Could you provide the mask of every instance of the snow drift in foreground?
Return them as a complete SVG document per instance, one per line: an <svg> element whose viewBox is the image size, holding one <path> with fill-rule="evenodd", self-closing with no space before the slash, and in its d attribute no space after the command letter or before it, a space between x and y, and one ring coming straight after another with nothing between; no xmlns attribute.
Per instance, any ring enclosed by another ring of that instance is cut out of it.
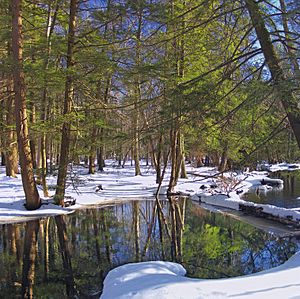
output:
<svg viewBox="0 0 300 299"><path fill-rule="evenodd" d="M256 298L254 299L300 298L300 285L299 281L300 273L300 252L298 252L282 265L272 269L251 275L227 279L193 279L184 277L186 270L180 265L175 263L158 261L129 264L121 266L110 271L105 279L103 293L100 299L123 299L127 298L146 299L204 299L232 298L237 299Z"/></svg>

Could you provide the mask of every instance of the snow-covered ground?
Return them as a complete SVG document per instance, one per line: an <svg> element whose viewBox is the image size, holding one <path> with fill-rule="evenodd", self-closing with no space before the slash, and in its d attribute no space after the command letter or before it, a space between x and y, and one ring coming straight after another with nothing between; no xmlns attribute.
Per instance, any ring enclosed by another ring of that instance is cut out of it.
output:
<svg viewBox="0 0 300 299"><path fill-rule="evenodd" d="M66 196L70 196L76 199L76 205L69 208L61 208L53 205L50 198L43 198L41 189L39 188L40 194L46 204L43 204L41 208L35 211L27 211L24 207L24 195L20 175L16 178L10 178L6 177L4 168L0 168L0 222L5 222L19 220L23 217L27 217L51 215L70 213L75 209L90 205L105 204L124 200L147 199L152 199L158 186L155 182L155 171L151 166L147 166L142 161L142 176L134 176L134 167L127 163L124 168L117 167L115 161L109 160L104 172L91 175L87 174L88 170L86 167L80 166L73 167L73 171L66 190ZM269 205L261 205L247 202L242 200L236 192L229 192L233 185L238 185L234 188L241 192L245 192L252 188L266 189L270 187L260 185L261 180L265 178L269 174L265 171L257 171L249 173L233 174L225 174L223 178L213 177L217 172L215 168L211 167L207 167L195 168L187 164L187 170L189 174L189 179L180 179L176 187L176 191L189 195L195 200L200 200L208 204L230 208L238 210L240 204L245 204L250 206L263 207L264 211L276 215L283 217L291 217L295 220L300 219L300 212L296 209L288 209L276 207ZM273 169L281 170L292 169L289 164L284 163L271 166L267 165L269 169ZM161 194L166 194L167 187L170 173L168 169L161 188ZM48 183L50 187L55 186L57 177L53 176L48 178ZM210 188L217 184L220 188ZM54 190L50 191L50 195L54 195Z"/></svg>
<svg viewBox="0 0 300 299"><path fill-rule="evenodd" d="M185 277L185 269L180 265L175 263L156 261L123 265L110 271L105 279L103 292L101 299L126 299L130 298L141 299L216 299L223 298L246 299L254 298L255 299L295 299L300 298L300 285L299 281L300 271L300 252L298 252L285 263L278 267L269 270L246 276L227 279L193 279Z"/></svg>
<svg viewBox="0 0 300 299"><path fill-rule="evenodd" d="M48 205L43 205L40 209L33 211L27 211L24 206L24 198L25 198L20 175L16 178L10 178L5 176L5 169L0 166L0 223L19 220L23 220L25 216L31 217L35 215L39 217L43 216L70 213L75 209L84 207L88 205L94 205L105 204L124 200L153 199L157 188L155 181L155 172L153 168L142 163L142 176L134 176L134 168L128 162L124 168L117 167L115 161L109 160L104 172L88 175L88 168L81 166L74 166L66 191L66 196L70 196L76 199L76 205L66 208L61 208L52 204L51 198L44 198L42 190L39 185L39 192L42 199ZM209 183L211 180L200 181L199 177L190 176L190 179L180 179L176 190L189 194L196 194L203 183ZM188 171L192 171L202 175L211 175L216 173L215 169L206 167L198 169L188 166ZM50 196L55 195L52 187L56 185L57 176L52 176L47 179L50 191ZM162 185L161 192L165 194L169 178L169 172L167 172L165 179Z"/></svg>

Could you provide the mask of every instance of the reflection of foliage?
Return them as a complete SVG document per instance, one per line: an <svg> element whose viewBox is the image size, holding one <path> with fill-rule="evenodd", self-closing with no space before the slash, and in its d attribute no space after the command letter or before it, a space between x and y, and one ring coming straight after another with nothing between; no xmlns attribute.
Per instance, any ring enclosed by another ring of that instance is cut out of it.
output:
<svg viewBox="0 0 300 299"><path fill-rule="evenodd" d="M213 278L233 276L247 274L270 268L278 265L282 263L296 251L294 244L290 241L285 239L278 239L247 224L222 215L206 212L197 207L191 203L187 212L186 220L189 225L184 234L184 264L188 271L188 275L194 277ZM201 211L201 217L194 217L199 211Z"/></svg>
<svg viewBox="0 0 300 299"><path fill-rule="evenodd" d="M242 243L238 240L232 240L229 235L228 231L221 228L222 227L211 226L210 224L206 224L200 238L203 245L203 250L206 256L210 259L215 259L226 254L231 253L237 252L241 251Z"/></svg>

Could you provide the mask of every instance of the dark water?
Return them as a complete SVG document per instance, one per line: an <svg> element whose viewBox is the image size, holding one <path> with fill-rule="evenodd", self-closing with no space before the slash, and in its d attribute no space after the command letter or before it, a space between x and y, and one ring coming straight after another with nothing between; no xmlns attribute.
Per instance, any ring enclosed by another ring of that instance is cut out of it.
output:
<svg viewBox="0 0 300 299"><path fill-rule="evenodd" d="M296 170L292 171L282 171L271 173L270 177L284 180L283 189L275 188L265 192L264 191L256 192L254 190L244 195L243 199L257 203L267 204L271 204L279 207L292 208L300 208L300 170Z"/></svg>
<svg viewBox="0 0 300 299"><path fill-rule="evenodd" d="M32 294L34 298L98 298L101 292L103 279L110 269L129 262L156 260L179 261L187 268L189 277L211 278L229 277L252 273L279 265L291 256L297 249L296 240L289 238L279 238L261 231L252 226L222 215L207 211L185 199L171 203L162 202L163 217L156 211L161 211L153 201L131 202L103 208L80 210L71 215L46 218L25 223L0 225L0 298L20 298L21 294L26 295Z"/></svg>

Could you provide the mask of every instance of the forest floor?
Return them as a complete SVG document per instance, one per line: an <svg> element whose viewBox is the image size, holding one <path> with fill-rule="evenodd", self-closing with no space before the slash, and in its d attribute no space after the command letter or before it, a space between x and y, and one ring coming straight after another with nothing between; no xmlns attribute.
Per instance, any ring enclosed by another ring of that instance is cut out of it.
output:
<svg viewBox="0 0 300 299"><path fill-rule="evenodd" d="M24 206L24 194L20 175L16 178L5 177L5 168L0 168L0 223L27 220L23 217L41 217L49 215L53 215L70 213L75 209L93 205L110 204L126 200L153 200L157 187L155 180L155 171L151 166L147 166L142 160L141 166L142 172L142 176L134 176L134 167L128 162L124 168L118 167L116 162L112 160L108 160L104 171L93 174L88 174L88 168L83 165L72 167L69 173L69 177L66 192L66 197L76 199L76 204L68 208L62 208L54 205L51 196L54 195L57 176L49 176L47 180L50 196L49 198L44 198L41 187L38 188L43 203L40 209L33 211L27 211ZM186 167L188 174L188 179L179 179L175 191L188 196L194 200L216 206L225 207L238 210L241 203L256 207L263 206L266 211L276 215L289 216L295 219L300 219L300 212L295 209L287 209L266 205L253 204L242 200L240 195L252 188L258 188L261 192L270 187L261 185L261 180L267 178L268 172L264 171L258 171L239 173L227 173L222 176L218 175L216 168L212 167L204 167L196 168L188 164ZM166 194L170 174L170 169L167 169L160 192L162 199ZM288 169L289 164L279 164L271 167L271 171Z"/></svg>
<svg viewBox="0 0 300 299"><path fill-rule="evenodd" d="M125 265L110 271L104 282L104 291L101 298L216 298L287 298L300 299L300 284L298 280L300 273L300 253L297 253L284 264L276 268L251 275L229 279L208 280L192 279L185 277L185 270L181 265L168 262L151 262ZM51 198L43 198L41 188L39 191L43 201L41 208L35 211L27 211L24 206L24 195L20 175L16 178L9 178L5 176L5 168L0 168L0 223L4 223L27 220L31 218L70 213L75 209L93 205L106 204L111 204L119 201L143 199L153 200L157 187L153 168L142 163L142 176L134 176L134 167L127 163L124 168L117 167L114 161L108 161L104 172L91 175L87 174L88 170L85 166L74 166L70 174L66 195L76 199L76 204L68 208L63 208L53 205ZM189 179L180 179L175 190L189 196L196 201L206 202L210 205L226 207L237 209L240 203L246 203L240 197L239 191L244 193L252 188L268 188L261 185L261 180L267 178L268 173L263 171L247 173L227 173L220 177L214 167L205 167L197 168L187 165ZM279 215L292 217L296 220L300 218L300 212L296 209L285 209L263 204L264 209ZM47 179L50 190L50 194L53 195L56 182L56 176L52 176ZM165 195L170 173L168 169L161 189L162 199ZM289 164L283 164L270 167L270 171L289 169Z"/></svg>
<svg viewBox="0 0 300 299"><path fill-rule="evenodd" d="M126 163L124 168L117 166L117 162L108 159L104 171L93 174L88 174L88 168L83 165L77 166L70 168L66 191L66 197L72 198L76 199L76 204L68 208L62 208L54 205L51 196L54 196L57 176L48 176L47 181L50 197L48 198L43 197L41 186L37 186L43 203L40 209L33 211L27 211L24 206L24 193L20 174L15 178L5 176L5 168L0 166L0 223L4 223L17 221L28 220L24 217L41 217L49 215L53 215L69 213L75 209L92 205L109 204L125 200L129 200L146 199L153 200L158 186L155 181L155 171L151 166L147 166L142 160L141 165L142 176L134 176L134 166L130 166L130 162ZM207 186L214 185L218 179L217 177L209 178L205 177L217 175L216 167L207 167L195 168L187 164L187 171L195 175L189 174L189 179L179 179L175 190L187 195L194 196L198 193L202 193L206 190L200 189L201 186ZM255 174L242 183L241 187L245 190L249 189L252 185L259 184L259 180L267 175L266 171ZM160 193L165 196L170 175L170 169L167 169ZM246 177L242 174L234 177L240 179Z"/></svg>

